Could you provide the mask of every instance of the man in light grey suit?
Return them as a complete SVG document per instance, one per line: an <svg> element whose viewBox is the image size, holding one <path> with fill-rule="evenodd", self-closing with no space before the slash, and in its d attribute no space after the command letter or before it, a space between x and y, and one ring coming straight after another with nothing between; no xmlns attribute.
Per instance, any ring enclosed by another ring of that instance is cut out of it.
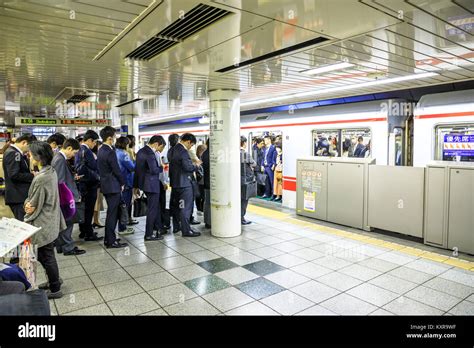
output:
<svg viewBox="0 0 474 348"><path fill-rule="evenodd" d="M77 187L72 169L68 161L76 155L80 148L80 145L78 141L74 139L67 139L64 143L62 149L55 154L51 164L57 173L58 179L58 184L64 183L69 188L73 195L75 202L80 202L81 196ZM66 220L67 228L59 233L57 240L54 242L58 253L62 253L65 255L77 255L84 254L86 251L74 246L74 240L72 239L73 223L71 220Z"/></svg>

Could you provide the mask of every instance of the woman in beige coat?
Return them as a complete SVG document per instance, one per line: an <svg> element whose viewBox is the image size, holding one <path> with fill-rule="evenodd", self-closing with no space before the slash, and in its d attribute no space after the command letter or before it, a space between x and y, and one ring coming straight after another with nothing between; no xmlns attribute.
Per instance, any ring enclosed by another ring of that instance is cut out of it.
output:
<svg viewBox="0 0 474 348"><path fill-rule="evenodd" d="M61 285L58 266L55 256L54 242L57 238L59 233L67 227L60 208L60 202L58 188L58 181L56 173L51 164L54 155L50 146L45 142L34 141L29 145L29 149L33 166L38 166L39 172L35 176L30 187L28 197L25 202L24 206L26 214L24 221L36 227L42 228L32 236L32 244L37 250L37 258L45 270L48 278L48 283L40 285L40 288L46 289L48 298L62 298Z"/></svg>

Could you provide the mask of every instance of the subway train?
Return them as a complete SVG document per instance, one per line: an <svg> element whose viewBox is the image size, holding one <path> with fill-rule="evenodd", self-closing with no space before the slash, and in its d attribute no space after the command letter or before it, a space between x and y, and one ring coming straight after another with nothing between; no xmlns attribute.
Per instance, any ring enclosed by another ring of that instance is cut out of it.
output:
<svg viewBox="0 0 474 348"><path fill-rule="evenodd" d="M283 195L282 206L295 208L296 196L296 160L301 157L314 156L351 156L351 149L359 139L368 149L364 156L374 158L377 165L391 165L424 166L433 160L458 161L474 161L474 90L464 90L451 92L423 95L416 104L404 99L391 99L321 107L273 113L245 115L241 117L241 134L249 139L249 151L253 138L268 134L281 136L283 149ZM204 143L209 133L208 125L196 121L187 123L159 125L142 129L139 134L139 140L142 145L154 134L168 135L174 133L193 132L200 143Z"/></svg>

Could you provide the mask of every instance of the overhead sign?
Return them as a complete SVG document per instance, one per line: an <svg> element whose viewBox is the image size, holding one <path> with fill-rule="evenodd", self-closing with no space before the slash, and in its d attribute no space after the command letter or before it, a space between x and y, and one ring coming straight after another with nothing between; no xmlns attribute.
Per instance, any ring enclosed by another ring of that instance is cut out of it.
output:
<svg viewBox="0 0 474 348"><path fill-rule="evenodd" d="M111 121L107 119L77 119L55 118L35 118L15 117L15 126L37 126L60 127L102 127L111 125Z"/></svg>

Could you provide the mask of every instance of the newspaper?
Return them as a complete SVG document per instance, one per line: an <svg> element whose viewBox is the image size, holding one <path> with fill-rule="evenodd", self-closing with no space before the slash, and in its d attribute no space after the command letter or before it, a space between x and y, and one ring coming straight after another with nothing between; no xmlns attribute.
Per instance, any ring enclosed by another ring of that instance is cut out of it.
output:
<svg viewBox="0 0 474 348"><path fill-rule="evenodd" d="M28 239L34 234L40 230L41 228L33 226L27 223L11 218L3 217L0 221L0 257L4 256L14 249L23 242Z"/></svg>

